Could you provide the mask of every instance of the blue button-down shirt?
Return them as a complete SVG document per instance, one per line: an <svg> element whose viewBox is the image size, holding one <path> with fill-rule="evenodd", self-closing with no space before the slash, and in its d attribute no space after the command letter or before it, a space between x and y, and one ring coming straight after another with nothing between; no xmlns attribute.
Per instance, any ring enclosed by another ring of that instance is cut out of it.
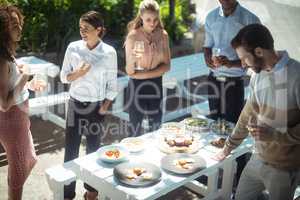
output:
<svg viewBox="0 0 300 200"><path fill-rule="evenodd" d="M238 4L234 12L230 15L226 17L223 12L223 10L221 6L211 11L207 16L205 22L205 38L204 47L211 48L217 48L221 49L221 55L227 56L228 60L237 60L239 59L235 51L231 46L231 41L242 28L247 25L255 23L261 23L258 17L245 8ZM215 69L217 70L212 70L215 76L219 76L236 77L245 75L245 70L241 68L233 67L235 68L228 68L224 66L220 66L222 67Z"/></svg>

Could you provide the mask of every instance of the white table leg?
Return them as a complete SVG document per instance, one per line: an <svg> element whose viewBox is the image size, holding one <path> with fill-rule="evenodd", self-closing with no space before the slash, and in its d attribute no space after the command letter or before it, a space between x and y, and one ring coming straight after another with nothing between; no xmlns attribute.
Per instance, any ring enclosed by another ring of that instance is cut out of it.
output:
<svg viewBox="0 0 300 200"><path fill-rule="evenodd" d="M186 184L185 187L186 187L197 194L199 194L206 197L207 196L211 197L213 195L215 196L218 191L218 180L219 172L218 168L215 168L215 169L206 174L206 175L208 178L207 182L207 186L197 181L193 181Z"/></svg>
<svg viewBox="0 0 300 200"><path fill-rule="evenodd" d="M230 198L232 191L234 178L236 170L236 166L237 166L235 159L229 159L224 161L223 170L223 171L222 190L221 188L222 192L221 192L223 199L230 199Z"/></svg>

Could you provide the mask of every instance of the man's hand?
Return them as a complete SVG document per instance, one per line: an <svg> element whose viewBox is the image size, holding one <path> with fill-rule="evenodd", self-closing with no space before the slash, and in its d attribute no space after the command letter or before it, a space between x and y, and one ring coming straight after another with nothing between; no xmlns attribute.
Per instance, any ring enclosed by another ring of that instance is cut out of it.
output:
<svg viewBox="0 0 300 200"><path fill-rule="evenodd" d="M204 58L207 66L212 69L215 69L216 67L214 64L213 60L212 59L212 49L210 48L206 48L202 49L204 50Z"/></svg>
<svg viewBox="0 0 300 200"><path fill-rule="evenodd" d="M231 152L232 150L230 149L225 145L221 152L217 153L213 158L214 160L221 161L225 159Z"/></svg>
<svg viewBox="0 0 300 200"><path fill-rule="evenodd" d="M262 141L270 141L272 140L274 135L272 134L277 131L273 128L265 124L261 124L263 125L248 125L248 129L250 134L255 140Z"/></svg>
<svg viewBox="0 0 300 200"><path fill-rule="evenodd" d="M212 69L215 69L216 67L214 64L214 63L211 56L205 56L205 61L208 67Z"/></svg>
<svg viewBox="0 0 300 200"><path fill-rule="evenodd" d="M232 62L225 56L219 56L218 59L219 64L223 66L225 66L229 68L232 67Z"/></svg>

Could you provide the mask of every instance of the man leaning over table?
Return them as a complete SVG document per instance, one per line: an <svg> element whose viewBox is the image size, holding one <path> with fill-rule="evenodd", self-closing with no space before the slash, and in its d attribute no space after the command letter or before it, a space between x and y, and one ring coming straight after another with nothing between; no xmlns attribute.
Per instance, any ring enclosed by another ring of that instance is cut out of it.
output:
<svg viewBox="0 0 300 200"><path fill-rule="evenodd" d="M260 23L259 18L254 14L239 4L238 0L219 0L220 6L209 13L206 18L205 23L205 31L204 54L206 63L210 70L210 73L208 77L208 81L209 87L208 87L210 115L209 117L215 120L222 118L231 122L236 123L244 105L244 81L243 77L246 75L245 70L241 66L241 62L235 51L231 46L230 43L234 36L238 33L240 29L249 24ZM236 183L238 181L242 171L246 164L246 157L245 155L238 158L237 178ZM216 53L213 55L213 51Z"/></svg>
<svg viewBox="0 0 300 200"><path fill-rule="evenodd" d="M292 200L298 183L300 178L300 161L299 157L300 153L300 63L290 57L286 51L275 51L273 38L270 32L265 26L258 24L253 24L243 28L231 42L232 45L236 50L243 65L250 68L255 72L251 78L250 84L251 90L251 94L240 116L237 124L232 134L226 141L223 151L216 155L216 159L222 160L247 137L249 133L254 138L254 152L250 160L243 171L236 193L236 200L251 200L256 198L264 190L268 191L270 200Z"/></svg>

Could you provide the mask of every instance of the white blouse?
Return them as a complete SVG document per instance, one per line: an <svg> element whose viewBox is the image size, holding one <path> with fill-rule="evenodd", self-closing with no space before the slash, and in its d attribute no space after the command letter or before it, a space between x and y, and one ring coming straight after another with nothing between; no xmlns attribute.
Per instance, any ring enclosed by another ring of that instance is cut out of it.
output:
<svg viewBox="0 0 300 200"><path fill-rule="evenodd" d="M10 70L9 85L9 89L10 91L14 90L14 89L19 82L20 80L20 74L17 68L17 66L14 62L10 62L9 65ZM23 103L25 101L29 98L29 93L27 89L25 88L24 88L19 95L15 97L15 101L14 105L17 105Z"/></svg>
<svg viewBox="0 0 300 200"><path fill-rule="evenodd" d="M113 47L101 41L94 49L90 50L87 46L86 41L81 40L70 43L66 51L61 72L61 81L64 83L69 83L71 84L69 92L70 96L81 102L91 102L102 101L105 99L113 100L117 95L117 53ZM91 69L83 76L71 82L71 83L67 81L67 75L73 71L80 67L80 62L85 62L91 65Z"/></svg>

